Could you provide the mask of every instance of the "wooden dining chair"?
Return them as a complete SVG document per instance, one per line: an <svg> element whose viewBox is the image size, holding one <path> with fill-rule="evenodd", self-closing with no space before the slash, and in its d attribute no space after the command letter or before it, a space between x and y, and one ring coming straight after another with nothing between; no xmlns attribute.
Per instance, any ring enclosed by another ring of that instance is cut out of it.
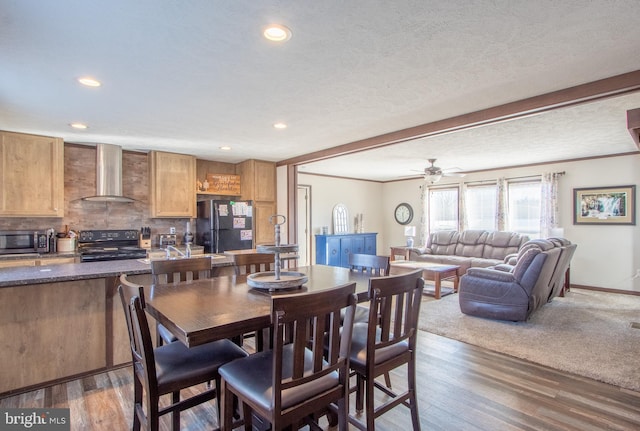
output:
<svg viewBox="0 0 640 431"><path fill-rule="evenodd" d="M384 276L389 275L390 267L390 256L382 256L366 254L352 254L349 255L349 266L352 271L365 273L371 276Z"/></svg>
<svg viewBox="0 0 640 431"><path fill-rule="evenodd" d="M348 426L349 368L348 361L356 300L354 282L333 288L311 293L299 293L273 296L271 301L271 318L273 338L273 349L256 353L247 357L222 366L219 371L222 378L223 397L222 430L231 430L234 410L233 397L237 395L246 429L251 429L253 412L271 424L271 429L280 430L290 426L294 430L308 422L319 428L313 420L319 412L337 415L339 429L346 431ZM347 309L344 325L340 326L340 310ZM328 347L328 353L325 359L325 342Z"/></svg>
<svg viewBox="0 0 640 431"><path fill-rule="evenodd" d="M158 284L173 283L196 280L203 278L210 278L211 274L211 257L200 257L196 258L187 258L160 260L151 260L152 284ZM156 346L160 346L165 343L169 343L177 341L176 337L166 328L161 323L156 323Z"/></svg>
<svg viewBox="0 0 640 431"><path fill-rule="evenodd" d="M352 254L349 255L349 266L351 271L363 273L373 277L388 276L390 271L390 257L367 254ZM357 305L354 320L355 323L362 322L368 322L369 314L369 309L367 306ZM391 378L389 373L384 373L384 378L386 386L390 389L392 388Z"/></svg>
<svg viewBox="0 0 640 431"><path fill-rule="evenodd" d="M249 254L236 254L234 257L234 267L236 275L255 274L253 273L272 271L276 269L274 267L275 263L275 254L269 253L251 253Z"/></svg>
<svg viewBox="0 0 640 431"><path fill-rule="evenodd" d="M230 341L225 339L190 348L179 342L171 343L154 349L145 311L143 286L131 283L124 273L120 278L119 292L125 314L133 363L134 385L134 409L132 430L137 431L141 429L155 431L159 430L159 417L172 412L172 430L177 431L180 426L180 412L217 397L218 411L220 413L220 382L219 367L228 362L248 356L245 351ZM215 387L208 385L204 391L189 398L180 400L180 390L215 380ZM171 393L171 402L168 406L164 401L160 404L160 396Z"/></svg>
<svg viewBox="0 0 640 431"><path fill-rule="evenodd" d="M421 269L401 275L371 278L369 284L369 312L368 323L354 323L350 361L350 368L356 373L356 412L360 414L366 401L365 423L355 416L349 416L350 423L362 430L375 431L375 419L394 407L402 404L410 408L414 431L420 430L416 392L416 347L418 319L424 282ZM398 394L374 380L381 375L407 364L407 390ZM376 407L374 393L376 388L388 396Z"/></svg>

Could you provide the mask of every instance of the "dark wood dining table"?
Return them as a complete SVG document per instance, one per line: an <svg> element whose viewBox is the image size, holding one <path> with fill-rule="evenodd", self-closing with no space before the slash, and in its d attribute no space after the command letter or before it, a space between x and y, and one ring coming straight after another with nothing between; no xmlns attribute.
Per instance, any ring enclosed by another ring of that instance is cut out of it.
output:
<svg viewBox="0 0 640 431"><path fill-rule="evenodd" d="M263 329L270 325L270 308L272 295L303 293L326 289L352 282L356 282L356 292L359 303L368 299L369 275L353 272L347 268L319 265L313 265L286 270L304 273L309 280L299 288L280 290L272 292L250 287L246 282L246 276L228 276L171 284L152 285L146 299L146 309L149 314L173 333L182 342L189 347Z"/></svg>

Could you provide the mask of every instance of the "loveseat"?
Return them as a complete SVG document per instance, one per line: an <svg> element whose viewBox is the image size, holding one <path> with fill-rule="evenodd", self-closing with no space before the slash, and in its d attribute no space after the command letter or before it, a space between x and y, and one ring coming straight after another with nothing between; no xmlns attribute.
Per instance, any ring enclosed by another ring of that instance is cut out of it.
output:
<svg viewBox="0 0 640 431"><path fill-rule="evenodd" d="M461 232L455 231L440 231L431 233L428 237L426 247L415 247L410 250L409 259L413 261L418 261L443 264L459 265L458 275L463 276L470 267L488 267L508 262L509 258L516 255L521 247L529 240L528 236L513 232L477 230L466 230Z"/></svg>
<svg viewBox="0 0 640 431"><path fill-rule="evenodd" d="M487 268L470 268L460 280L459 291L459 300L461 311L466 314L487 318L514 321L524 321L536 310L560 294L564 286L564 277L576 248L576 245L567 240L559 238L537 239L526 242L514 258L509 258L509 264L501 264Z"/></svg>

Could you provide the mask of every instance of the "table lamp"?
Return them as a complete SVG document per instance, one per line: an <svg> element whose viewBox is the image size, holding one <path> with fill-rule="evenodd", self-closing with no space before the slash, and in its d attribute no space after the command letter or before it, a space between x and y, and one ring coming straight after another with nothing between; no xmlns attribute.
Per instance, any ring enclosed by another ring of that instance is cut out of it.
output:
<svg viewBox="0 0 640 431"><path fill-rule="evenodd" d="M407 239L407 247L413 247L414 243L414 238L416 234L416 227L414 226L405 226L404 230L404 234Z"/></svg>

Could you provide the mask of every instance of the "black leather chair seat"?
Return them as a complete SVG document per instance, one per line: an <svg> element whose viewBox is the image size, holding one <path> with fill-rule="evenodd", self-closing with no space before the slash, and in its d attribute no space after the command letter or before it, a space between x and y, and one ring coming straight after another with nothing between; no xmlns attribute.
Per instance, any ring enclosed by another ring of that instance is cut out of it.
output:
<svg viewBox="0 0 640 431"><path fill-rule="evenodd" d="M273 351L269 350L257 353L243 359L226 364L219 369L220 376L229 384L235 388L241 395L253 400L263 409L270 409L272 397L272 383ZM284 390L282 394L282 408L288 408L336 386L338 382L338 372L332 372L323 377L308 384L301 385L291 389ZM284 346L283 352L283 379L291 378L293 370L292 344ZM312 355L308 349L305 353L305 376L312 371Z"/></svg>
<svg viewBox="0 0 640 431"><path fill-rule="evenodd" d="M219 367L230 361L248 356L247 352L229 340L221 340L190 348L179 342L172 343L156 348L154 352L159 391L161 393L171 392L175 386L187 387L195 385L204 381L215 380Z"/></svg>
<svg viewBox="0 0 640 431"><path fill-rule="evenodd" d="M366 357L368 324L364 323L355 323L353 327L352 343L351 348L350 363L350 367L355 368L364 368L366 365ZM375 362L377 364L383 363L389 359L399 356L409 350L409 342L406 340L387 347L379 349L376 353ZM380 327L376 332L376 341L380 340L381 334Z"/></svg>

